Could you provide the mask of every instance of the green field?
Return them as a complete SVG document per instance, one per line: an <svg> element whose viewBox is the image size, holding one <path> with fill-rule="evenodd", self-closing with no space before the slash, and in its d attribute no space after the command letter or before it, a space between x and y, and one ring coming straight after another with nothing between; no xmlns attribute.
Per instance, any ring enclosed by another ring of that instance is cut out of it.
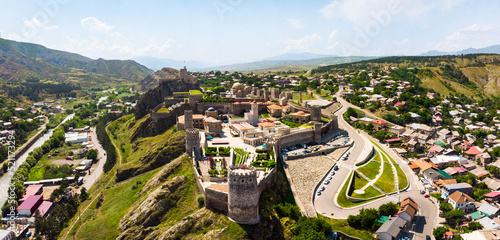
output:
<svg viewBox="0 0 500 240"><path fill-rule="evenodd" d="M387 160L385 160L385 162L383 172L379 179L376 181L374 185L376 186L386 193L390 193L395 191L395 184L394 180L395 180L391 165L389 164Z"/></svg>
<svg viewBox="0 0 500 240"><path fill-rule="evenodd" d="M301 123L297 123L289 121L282 119L281 118L280 122L291 127L292 128L296 128L302 125Z"/></svg>
<svg viewBox="0 0 500 240"><path fill-rule="evenodd" d="M340 231L348 235L359 238L363 240L369 240L376 239L371 236L374 234L368 231L364 230L355 229L349 226L346 219L334 219L325 217L321 215L317 216L321 219L325 219L324 220L332 225L332 230L336 231Z"/></svg>
<svg viewBox="0 0 500 240"><path fill-rule="evenodd" d="M358 171L362 173L366 176L371 179L373 179L375 178L378 173L379 175L381 163L376 161L374 159L362 167L357 169L359 170ZM377 155L378 157L378 152Z"/></svg>
<svg viewBox="0 0 500 240"><path fill-rule="evenodd" d="M317 99L315 97L310 95L310 93L304 92L302 94L302 100L313 100ZM299 99L299 92L294 92L293 95L293 100L298 101Z"/></svg>
<svg viewBox="0 0 500 240"><path fill-rule="evenodd" d="M374 197L382 196L382 194L374 188L371 186L370 186L365 189L365 193L363 194L357 194L353 192L351 196L351 197L363 199L368 199Z"/></svg>
<svg viewBox="0 0 500 240"><path fill-rule="evenodd" d="M406 176L402 169L401 168L398 164L394 164L395 167L398 175L398 180L399 190L403 190L408 185L408 181Z"/></svg>

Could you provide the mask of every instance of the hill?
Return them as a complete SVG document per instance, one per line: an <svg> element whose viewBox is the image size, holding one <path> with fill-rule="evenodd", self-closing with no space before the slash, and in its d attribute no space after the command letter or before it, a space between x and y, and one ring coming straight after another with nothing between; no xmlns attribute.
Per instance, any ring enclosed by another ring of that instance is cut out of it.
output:
<svg viewBox="0 0 500 240"><path fill-rule="evenodd" d="M442 52L434 50L424 53L418 55L420 56L433 56L452 55L473 54L500 54L500 45L492 45L492 46L476 49L478 48L470 48L452 52Z"/></svg>
<svg viewBox="0 0 500 240"><path fill-rule="evenodd" d="M67 83L84 87L107 86L115 86L123 83L138 82L153 72L151 70L131 60L108 60L100 59L94 60L81 55L47 48L41 45L29 43L17 42L0 38L0 81L11 82L23 82L27 79L32 78L36 78L43 82L50 82Z"/></svg>
<svg viewBox="0 0 500 240"><path fill-rule="evenodd" d="M330 55L318 54L314 53L305 52L301 53L286 53L281 55L265 58L262 60L306 60L322 58L334 57L336 56Z"/></svg>
<svg viewBox="0 0 500 240"><path fill-rule="evenodd" d="M472 54L456 56L452 55L438 56L411 56L389 57L380 58L352 63L340 64L321 67L313 70L312 73L321 74L337 71L344 71L380 68L384 66L429 69L418 76L421 80L424 87L432 89L441 94L448 95L452 92L462 93L467 96L473 96L477 98L482 98L500 95L500 55L482 54Z"/></svg>
<svg viewBox="0 0 500 240"><path fill-rule="evenodd" d="M298 60L265 60L246 63L234 64L214 67L203 69L201 70L210 71L208 70L233 71L240 71L245 72L266 70L283 69L287 68L297 70L307 70L321 66L332 64L346 63L359 61L376 58L372 57L352 56L354 57L327 57L310 59Z"/></svg>

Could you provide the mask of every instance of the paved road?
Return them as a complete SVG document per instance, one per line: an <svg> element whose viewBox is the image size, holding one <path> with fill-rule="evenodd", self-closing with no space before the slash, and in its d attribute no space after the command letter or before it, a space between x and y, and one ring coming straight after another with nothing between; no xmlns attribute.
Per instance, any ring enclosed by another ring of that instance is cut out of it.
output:
<svg viewBox="0 0 500 240"><path fill-rule="evenodd" d="M91 128L89 135L92 139L91 142L94 146L94 149L97 149L98 153L98 159L99 159L98 163L97 168L96 168L92 170L90 175L87 175L84 183L82 186L86 188L88 190L99 178L102 175L103 171L103 167L105 163L106 159L105 155L105 151L99 141L98 141L95 128Z"/></svg>
<svg viewBox="0 0 500 240"><path fill-rule="evenodd" d="M375 142L378 142L370 136L364 133L359 133L343 120L342 115L351 105L338 96L336 97L344 107L337 112L339 125L349 132L349 137L356 141L356 145L351 152L351 157L346 161L340 163L340 168L336 173L333 180L326 188L323 192L321 196L315 198L314 202L317 212L327 217L345 219L350 215L354 215L358 214L361 208L377 208L381 205L391 201L397 202L409 196L418 204L420 209L419 216L416 220L418 224L416 231L413 235L413 239L425 239L425 235L432 235L432 229L436 224L438 208L431 200L423 197L419 191L424 188L415 175L408 166L406 162L385 145L379 146L392 157L401 167L407 176L410 186L407 191L392 195L352 208L343 208L337 205L336 200L336 196L340 191L357 160L362 151L363 136Z"/></svg>

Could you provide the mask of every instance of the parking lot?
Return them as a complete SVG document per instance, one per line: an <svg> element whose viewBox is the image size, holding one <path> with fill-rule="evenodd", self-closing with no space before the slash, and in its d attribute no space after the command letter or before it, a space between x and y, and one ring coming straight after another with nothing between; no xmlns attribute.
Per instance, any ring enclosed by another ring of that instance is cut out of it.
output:
<svg viewBox="0 0 500 240"><path fill-rule="evenodd" d="M329 142L317 143L314 142L310 143L300 144L286 148L282 148L282 156L294 156L301 155L309 153L320 150L321 149L327 149L335 147L342 146L349 142L350 139L345 135L341 135L333 138L328 141Z"/></svg>

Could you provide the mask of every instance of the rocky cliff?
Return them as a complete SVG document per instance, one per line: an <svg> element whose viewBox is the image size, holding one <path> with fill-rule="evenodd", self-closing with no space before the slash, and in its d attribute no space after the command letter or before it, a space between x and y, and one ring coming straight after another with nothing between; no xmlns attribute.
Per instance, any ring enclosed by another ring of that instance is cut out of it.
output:
<svg viewBox="0 0 500 240"><path fill-rule="evenodd" d="M145 78L139 85L140 89L147 92L141 96L134 110L134 114L137 119L141 118L147 114L159 104L163 102L166 97L172 96L174 92L187 92L190 90L201 90L199 81L196 77L188 75L183 75L177 70L169 68L165 68Z"/></svg>

